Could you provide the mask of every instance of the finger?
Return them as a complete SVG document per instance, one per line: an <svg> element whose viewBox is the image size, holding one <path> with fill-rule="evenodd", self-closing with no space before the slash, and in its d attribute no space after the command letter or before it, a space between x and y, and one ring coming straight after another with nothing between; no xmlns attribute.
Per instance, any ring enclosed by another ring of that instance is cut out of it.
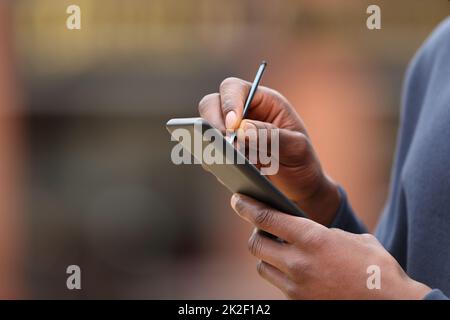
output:
<svg viewBox="0 0 450 320"><path fill-rule="evenodd" d="M281 271L275 267L263 261L259 261L257 265L257 270L259 275L266 280L278 288L284 293L289 296L290 294L291 288L295 287L295 283L285 274Z"/></svg>
<svg viewBox="0 0 450 320"><path fill-rule="evenodd" d="M224 120L222 114L220 98L219 93L214 93L205 96L199 103L198 108L200 116L206 120L214 127L223 133L225 133L225 129Z"/></svg>
<svg viewBox="0 0 450 320"><path fill-rule="evenodd" d="M231 201L231 205L236 212L244 219L251 223L256 227L291 243L310 245L315 241L319 241L326 235L322 235L329 229L311 220L305 218L294 216L280 212L268 206L249 197L239 194L233 194Z"/></svg>
<svg viewBox="0 0 450 320"><path fill-rule="evenodd" d="M280 164L287 166L299 166L311 160L314 155L312 147L308 137L303 133L296 131L280 128L270 123L254 120L245 119L241 123L237 133L237 139L238 143L243 144L248 151L257 151L257 155L263 153L271 158L279 160Z"/></svg>
<svg viewBox="0 0 450 320"><path fill-rule="evenodd" d="M249 109L247 118L273 123L277 126L305 133L306 131L302 121L294 109L284 97L276 91L272 89L263 86L259 86L255 93ZM235 130L242 119L242 114L246 98L251 87L251 83L240 79L231 77L226 79L221 83L219 91L220 93L221 107L226 130Z"/></svg>
<svg viewBox="0 0 450 320"><path fill-rule="evenodd" d="M262 233L263 232L255 228L248 242L248 248L251 254L260 259L267 262L281 270L286 273L289 271L285 262L287 256L289 256L289 248L290 244L284 243L275 239L270 238Z"/></svg>
<svg viewBox="0 0 450 320"><path fill-rule="evenodd" d="M225 126L227 130L235 130L239 125L242 119L244 105L251 87L251 83L238 78L231 77L226 79L221 83L219 91L220 95L223 118L225 121ZM252 114L258 117L258 119L270 121L277 115L289 115L289 117L293 116L299 119L292 107L287 103L281 103L281 96L273 90L262 86L259 86L255 93L249 109L249 115Z"/></svg>

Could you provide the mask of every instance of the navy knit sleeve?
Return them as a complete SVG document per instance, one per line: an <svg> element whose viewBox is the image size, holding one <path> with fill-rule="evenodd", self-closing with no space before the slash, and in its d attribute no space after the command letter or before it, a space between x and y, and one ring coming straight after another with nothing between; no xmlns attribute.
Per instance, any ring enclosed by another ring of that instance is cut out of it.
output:
<svg viewBox="0 0 450 320"><path fill-rule="evenodd" d="M437 289L434 289L428 293L424 298L424 300L449 300L449 299L441 290Z"/></svg>
<svg viewBox="0 0 450 320"><path fill-rule="evenodd" d="M333 221L329 227L334 228L338 228L352 233L356 233L360 234L363 233L367 233L367 230L363 223L357 218L352 209L349 203L345 192L343 188L339 186L339 190L341 198L341 202L335 217Z"/></svg>

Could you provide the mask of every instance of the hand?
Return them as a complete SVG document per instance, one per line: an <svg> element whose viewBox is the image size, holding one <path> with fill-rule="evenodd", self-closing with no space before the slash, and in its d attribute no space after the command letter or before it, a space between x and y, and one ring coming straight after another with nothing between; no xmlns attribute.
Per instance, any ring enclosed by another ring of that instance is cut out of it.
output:
<svg viewBox="0 0 450 320"><path fill-rule="evenodd" d="M231 200L232 207L244 219L253 224L256 228L277 236L285 242L270 238L259 231L255 231L249 241L249 248L252 254L260 260L257 269L261 276L284 292L288 298L295 299L422 299L431 289L425 285L413 280L407 276L395 259L388 253L372 235L367 234L359 235L346 232L339 229L329 229L310 220L285 214L272 209L246 196L235 194ZM379 266L381 273L381 289L369 289L366 284L368 279L367 268L372 265Z"/></svg>
<svg viewBox="0 0 450 320"><path fill-rule="evenodd" d="M314 220L325 225L330 225L339 206L340 198L337 186L323 171L314 151L307 133L302 121L288 101L279 93L271 89L261 86L257 90L249 110L247 119L241 122L244 103L251 85L247 82L236 78L229 78L224 80L220 86L219 93L210 94L204 97L199 104L199 114L216 128L224 133L228 130L243 129L239 132L244 132L250 129L266 129L279 128L279 169L277 175L267 176L274 184L301 208Z"/></svg>

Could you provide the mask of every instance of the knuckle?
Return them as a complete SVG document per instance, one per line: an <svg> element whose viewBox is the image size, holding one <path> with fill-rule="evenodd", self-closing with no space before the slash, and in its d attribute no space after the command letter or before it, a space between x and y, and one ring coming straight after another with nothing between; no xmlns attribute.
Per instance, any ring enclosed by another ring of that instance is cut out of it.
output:
<svg viewBox="0 0 450 320"><path fill-rule="evenodd" d="M305 245L305 246L313 248L316 250L321 248L325 246L328 242L328 238L325 232L321 230L317 230L316 228L313 228L304 233L303 241Z"/></svg>
<svg viewBox="0 0 450 320"><path fill-rule="evenodd" d="M260 235L257 235L259 234L255 232L250 238L248 242L248 248L251 254L255 256L258 256L261 251L262 247L262 240Z"/></svg>
<svg viewBox="0 0 450 320"><path fill-rule="evenodd" d="M274 89L270 88L269 87L268 92L273 98L274 98L277 103L285 105L289 104L287 98L278 91Z"/></svg>
<svg viewBox="0 0 450 320"><path fill-rule="evenodd" d="M227 94L226 93L223 97L222 102L222 109L225 114L234 109L235 105L231 96Z"/></svg>
<svg viewBox="0 0 450 320"><path fill-rule="evenodd" d="M345 231L339 228L335 227L330 227L329 230L335 233L346 233Z"/></svg>
<svg viewBox="0 0 450 320"><path fill-rule="evenodd" d="M304 155L310 152L310 148L311 148L310 144L309 139L304 133L300 132L296 132L296 149L298 153Z"/></svg>
<svg viewBox="0 0 450 320"><path fill-rule="evenodd" d="M259 275L263 276L265 274L266 268L265 263L261 261L259 261L256 266L257 271Z"/></svg>
<svg viewBox="0 0 450 320"><path fill-rule="evenodd" d="M267 88L268 97L269 96L270 96L273 102L278 105L282 107L284 109L290 112L294 112L294 110L289 101L283 94L276 90L271 88Z"/></svg>
<svg viewBox="0 0 450 320"><path fill-rule="evenodd" d="M349 235L349 233L339 228L333 227L328 229L330 230L329 231L333 234L339 237L343 237L341 236L348 237ZM352 233L351 235L353 235Z"/></svg>
<svg viewBox="0 0 450 320"><path fill-rule="evenodd" d="M292 258L287 261L286 262L286 267L290 274L297 274L300 268L299 263L297 260L298 259L292 259Z"/></svg>
<svg viewBox="0 0 450 320"><path fill-rule="evenodd" d="M213 93L205 96L201 99L198 105L198 111L202 114L210 107L211 103L218 95L218 93Z"/></svg>
<svg viewBox="0 0 450 320"><path fill-rule="evenodd" d="M290 299L296 299L298 294L298 290L296 285L292 283L285 285L284 291L285 295Z"/></svg>
<svg viewBox="0 0 450 320"><path fill-rule="evenodd" d="M267 208L266 208L259 210L254 218L255 225L264 228L271 226L274 222L274 214L272 210Z"/></svg>
<svg viewBox="0 0 450 320"><path fill-rule="evenodd" d="M308 269L308 264L304 259L300 259L296 258L298 259L289 259L289 261L286 261L286 266L289 271L290 274L296 277L298 276L302 278Z"/></svg>
<svg viewBox="0 0 450 320"><path fill-rule="evenodd" d="M372 240L373 236L371 234L367 233L364 233L360 235L363 239L368 240Z"/></svg>
<svg viewBox="0 0 450 320"><path fill-rule="evenodd" d="M224 90L225 90L231 85L233 85L237 83L239 83L242 81L238 78L234 77L226 77L221 83L219 87L221 92Z"/></svg>
<svg viewBox="0 0 450 320"><path fill-rule="evenodd" d="M365 233L360 235L360 238L364 241L371 244L377 243L378 241L372 234L368 233Z"/></svg>

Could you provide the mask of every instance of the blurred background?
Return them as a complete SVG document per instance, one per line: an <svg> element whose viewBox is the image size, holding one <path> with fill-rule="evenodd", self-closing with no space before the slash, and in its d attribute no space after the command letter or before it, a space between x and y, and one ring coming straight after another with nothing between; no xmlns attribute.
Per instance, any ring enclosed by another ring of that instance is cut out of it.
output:
<svg viewBox="0 0 450 320"><path fill-rule="evenodd" d="M450 11L448 0L423 1L419 0L376 1L354 0L277 1L243 0L216 1L210 0L15 0L0 2L0 298L58 298L62 299L133 298L228 298L283 298L282 293L259 278L255 270L256 260L248 254L246 243L252 229L235 216L230 209L228 192L198 166L175 166L170 162L171 141L164 125L169 118L197 116L197 103L207 93L216 92L221 81L229 75L251 80L261 59L270 63L262 83L280 91L291 101L305 122L325 170L346 189L354 208L364 222L373 230L386 197L397 129L402 79L408 62L429 33ZM66 287L66 267L72 264L80 265L82 272L82 290L69 291ZM382 9L382 29L371 31L366 28L366 7L377 3ZM71 31L66 28L66 8L72 4L80 5L82 14L82 29Z"/></svg>

